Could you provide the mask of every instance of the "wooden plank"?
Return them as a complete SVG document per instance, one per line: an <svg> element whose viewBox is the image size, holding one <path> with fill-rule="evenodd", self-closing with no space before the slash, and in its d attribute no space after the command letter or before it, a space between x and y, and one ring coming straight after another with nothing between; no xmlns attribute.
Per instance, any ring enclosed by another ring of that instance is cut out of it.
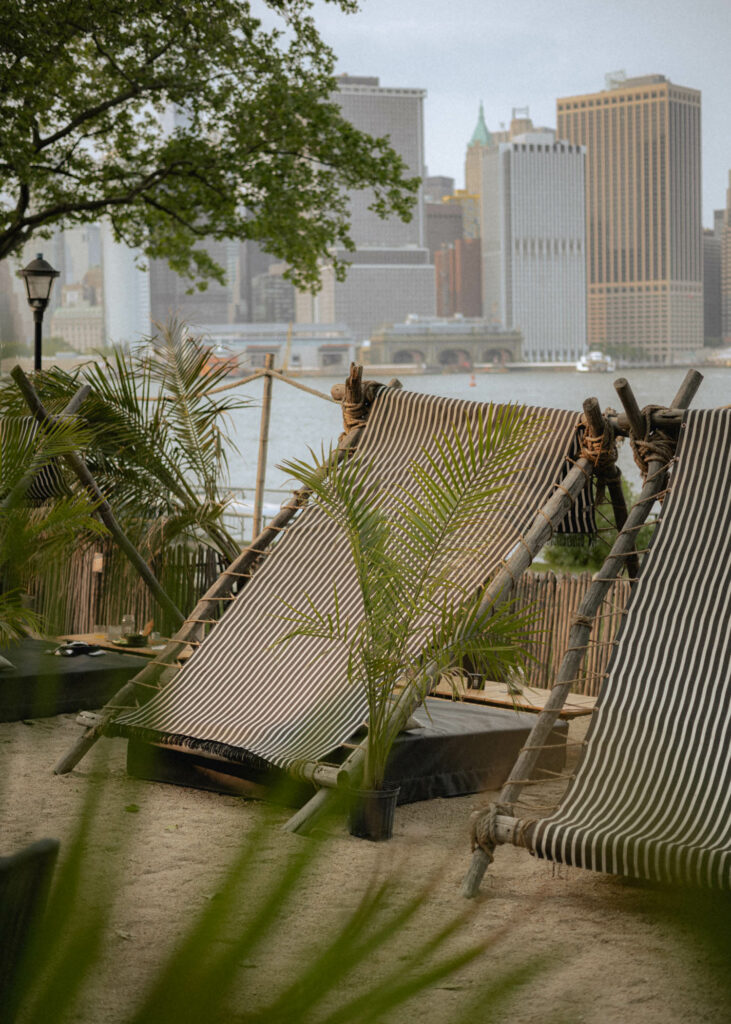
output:
<svg viewBox="0 0 731 1024"><path fill-rule="evenodd" d="M466 686L464 681L453 677L452 681L441 679L432 692L432 696L443 698L454 698L456 693L456 698L463 701L530 712L538 712L542 711L551 693L550 689L535 687L523 687L521 692L510 692L507 684L493 681L485 681L481 689L471 689ZM596 697L571 692L568 696L559 717L568 719L591 714L595 708Z"/></svg>

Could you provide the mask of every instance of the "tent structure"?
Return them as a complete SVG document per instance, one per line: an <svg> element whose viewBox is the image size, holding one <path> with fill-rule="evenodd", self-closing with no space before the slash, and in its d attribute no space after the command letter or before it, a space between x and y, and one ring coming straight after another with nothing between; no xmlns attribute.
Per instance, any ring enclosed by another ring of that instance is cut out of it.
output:
<svg viewBox="0 0 731 1024"><path fill-rule="evenodd" d="M349 741L365 721L364 695L346 683L339 653L314 649L309 638L290 643L283 651L271 647L281 631L282 600L303 589L327 611L336 578L343 610L356 614L357 595L348 580L350 569L336 530L317 506L305 507L308 495L301 490L206 594L164 651L119 693L98 719L85 718L86 733L55 771L69 771L101 734L121 734L260 768L272 764L324 788L315 795L320 802L347 772L357 773L363 747L355 742L343 764L328 763L328 754ZM598 459L581 447L577 413L533 408L524 415L541 419L541 433L521 456L502 504L480 526L479 544L467 531L462 546L476 554L459 567L463 583L485 590L485 601L505 591L573 508L574 527L589 528L591 517L586 485ZM398 485L412 461L435 451L435 438L454 427L463 433L486 411L481 404L409 393L396 387L363 389L371 402L365 427L363 409L353 416L353 401L345 396L352 428L338 446L342 457L357 444L359 454L376 468L380 488ZM396 699L394 715L406 721L414 707L407 697ZM176 660L187 645L195 650L181 670ZM602 429L585 432L593 437L601 450ZM596 402L591 408L603 428Z"/></svg>
<svg viewBox="0 0 731 1024"><path fill-rule="evenodd" d="M555 862L644 879L725 888L731 888L731 796L729 751L731 744L731 519L728 498L731 487L731 408L685 412L675 453L666 435L655 445L651 429L643 438L650 459L644 490L575 620L568 648L554 688L552 706L541 715L501 794L500 801L474 820L474 859L464 883L464 895L473 896L498 844L508 842ZM607 584L621 567L628 545L657 497L664 498L659 519L630 598L579 762L558 809L545 817L514 813L529 771L530 763L561 705L586 649L587 630ZM690 395L682 389L674 403L679 410L687 406ZM636 423L635 436L650 425L650 412ZM666 427L673 417L665 413Z"/></svg>

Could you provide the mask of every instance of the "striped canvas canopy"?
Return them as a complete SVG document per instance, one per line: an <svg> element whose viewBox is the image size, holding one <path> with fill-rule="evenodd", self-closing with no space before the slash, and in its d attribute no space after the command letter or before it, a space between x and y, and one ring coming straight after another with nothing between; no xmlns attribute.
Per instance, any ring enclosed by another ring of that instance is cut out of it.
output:
<svg viewBox="0 0 731 1024"><path fill-rule="evenodd" d="M598 704L579 770L558 812L537 824L533 834L534 853L552 860L635 877L729 888L731 884L731 483L731 408L689 412L682 430L677 463L651 549L642 568Z"/></svg>
<svg viewBox="0 0 731 1024"><path fill-rule="evenodd" d="M300 605L306 592L323 615L333 610L333 583L337 583L340 614L354 622L360 611L360 597L343 533L320 509L311 505L290 527L200 648L168 686L140 709L121 715L111 727L114 732L186 745L257 765L264 762L285 768L300 760L319 761L353 734L363 723L367 709L364 693L348 684L345 671L346 652L316 638L298 637L285 646L272 646L287 630L283 600ZM465 534L463 549L474 548L478 552L459 568L461 583L480 587L515 546L538 510L551 494L575 442L576 412L534 409L525 412L540 419L541 432L520 457L505 500L482 521L479 538ZM462 440L486 407L473 403L384 388L375 401L358 447L363 462L373 464L379 486L386 490L406 481L409 465L427 449L435 454L435 437L456 427Z"/></svg>

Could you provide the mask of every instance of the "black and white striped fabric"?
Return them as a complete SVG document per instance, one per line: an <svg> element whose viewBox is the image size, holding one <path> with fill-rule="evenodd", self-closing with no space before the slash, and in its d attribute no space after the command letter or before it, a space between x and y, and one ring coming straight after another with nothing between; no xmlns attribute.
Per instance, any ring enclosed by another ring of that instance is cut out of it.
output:
<svg viewBox="0 0 731 1024"><path fill-rule="evenodd" d="M0 417L0 479L5 480L11 472L30 464L36 444L35 440L38 428L36 420L32 416L22 417ZM26 494L26 500L31 504L37 505L54 498L58 498L68 494L68 489L65 484L61 467L57 459L53 459L41 469L31 482ZM8 460L14 462L11 469L4 469ZM21 459L21 467L16 465L18 459Z"/></svg>
<svg viewBox="0 0 731 1024"><path fill-rule="evenodd" d="M689 412L684 425L670 491L631 602L598 704L581 764L558 812L534 826L532 841L535 854L556 861L634 877L726 888L731 886L731 508L731 409Z"/></svg>
<svg viewBox="0 0 731 1024"><path fill-rule="evenodd" d="M345 669L347 651L310 637L297 637L285 646L272 644L287 631L285 600L302 608L305 592L324 615L333 610L333 584L337 582L340 616L354 622L360 617L360 597L342 530L315 506L307 508L288 530L200 648L168 686L140 709L119 716L110 731L202 749L256 765L266 762L286 769L297 761L318 761L336 748L364 723L366 703L363 693L347 683ZM478 588L512 550L540 507L551 494L573 442L577 415L572 412L528 409L526 415L539 418L541 433L514 464L515 474L500 503L463 537L462 551L471 548L469 561L460 561L460 582ZM487 407L472 403L384 388L373 405L358 450L364 462L373 464L379 487L385 492L406 481L409 464L435 449L435 437L456 427L463 442L470 422L474 426Z"/></svg>

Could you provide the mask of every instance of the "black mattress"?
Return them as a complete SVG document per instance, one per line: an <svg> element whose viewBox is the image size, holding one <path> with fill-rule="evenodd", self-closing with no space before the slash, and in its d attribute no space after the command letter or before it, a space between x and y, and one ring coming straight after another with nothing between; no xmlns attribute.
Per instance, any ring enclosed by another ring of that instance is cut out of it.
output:
<svg viewBox="0 0 731 1024"><path fill-rule="evenodd" d="M425 707L417 709L413 717L425 727L402 734L393 747L387 769L387 780L400 785L399 804L440 797L458 796L500 787L506 779L536 720L535 714L429 697ZM559 772L565 763L565 745L542 751L537 767ZM561 721L546 744L565 743L569 726Z"/></svg>
<svg viewBox="0 0 731 1024"><path fill-rule="evenodd" d="M0 654L12 664L13 668L0 668L0 721L11 721L25 718L49 716L101 707L146 664L147 659L126 654L111 652L92 657L84 654L71 657L57 656L51 653L58 645L54 640L21 639L2 648Z"/></svg>
<svg viewBox="0 0 731 1024"><path fill-rule="evenodd" d="M433 698L428 698L425 708L418 709L413 716L424 727L403 734L397 739L388 762L387 781L400 785L398 802L402 804L442 797L459 796L499 787L506 779L536 719L534 714ZM266 799L285 792L285 801L295 806L312 796L313 788L303 783L283 785L286 776L280 770L258 771L244 764L219 760L199 751L175 749L131 738L128 745L127 768L135 777L227 793ZM538 768L559 772L565 763L565 742L569 728L565 722L558 722L548 743L557 745L542 752Z"/></svg>

